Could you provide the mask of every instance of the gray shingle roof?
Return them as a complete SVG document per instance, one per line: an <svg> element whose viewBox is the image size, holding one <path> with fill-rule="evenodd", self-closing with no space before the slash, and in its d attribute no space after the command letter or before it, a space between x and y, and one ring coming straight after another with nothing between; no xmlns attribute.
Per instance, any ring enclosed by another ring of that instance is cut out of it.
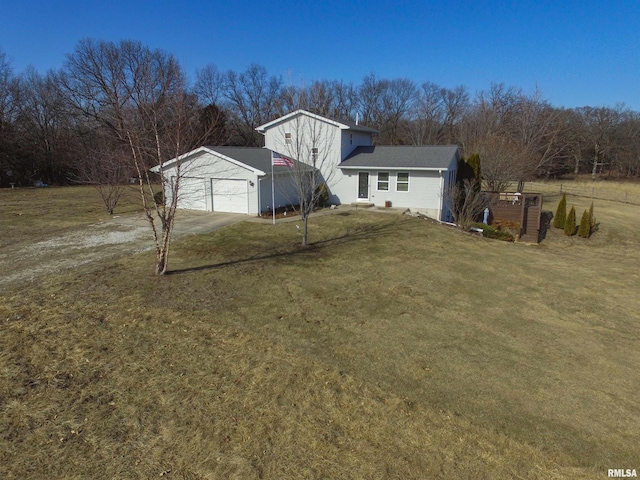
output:
<svg viewBox="0 0 640 480"><path fill-rule="evenodd" d="M356 124L355 122L348 120L333 120L339 123L343 124L349 127L349 130L358 131L368 133L377 134L380 132L377 130L360 124Z"/></svg>
<svg viewBox="0 0 640 480"><path fill-rule="evenodd" d="M454 145L444 146L359 146L338 166L342 168L363 168L418 169L447 169L452 161L458 154L458 147Z"/></svg>
<svg viewBox="0 0 640 480"><path fill-rule="evenodd" d="M239 147L217 146L207 146L206 148L231 158L256 169L266 172L271 172L271 150L265 148L255 147ZM288 167L282 166L274 166L274 172L278 172L290 170ZM296 163L298 161L291 159Z"/></svg>

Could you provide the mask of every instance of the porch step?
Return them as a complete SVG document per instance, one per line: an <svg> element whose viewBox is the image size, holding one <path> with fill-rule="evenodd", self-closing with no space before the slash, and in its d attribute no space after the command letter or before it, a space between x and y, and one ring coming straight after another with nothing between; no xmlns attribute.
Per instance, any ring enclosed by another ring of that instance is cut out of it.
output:
<svg viewBox="0 0 640 480"><path fill-rule="evenodd" d="M371 208L375 206L373 203L359 202L353 202L349 205L353 206L357 208Z"/></svg>

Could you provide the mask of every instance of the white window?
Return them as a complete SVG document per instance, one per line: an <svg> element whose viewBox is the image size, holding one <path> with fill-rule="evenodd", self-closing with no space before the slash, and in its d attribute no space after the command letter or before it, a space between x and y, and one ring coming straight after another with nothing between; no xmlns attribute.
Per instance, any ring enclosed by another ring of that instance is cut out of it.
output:
<svg viewBox="0 0 640 480"><path fill-rule="evenodd" d="M377 190L380 191L388 191L389 189L389 173L387 172L378 172L377 185Z"/></svg>
<svg viewBox="0 0 640 480"><path fill-rule="evenodd" d="M409 190L409 173L407 172L399 172L398 174L397 172L396 191L401 192L408 192Z"/></svg>
<svg viewBox="0 0 640 480"><path fill-rule="evenodd" d="M292 139L291 134L290 132L285 132L285 144L290 145L292 143Z"/></svg>

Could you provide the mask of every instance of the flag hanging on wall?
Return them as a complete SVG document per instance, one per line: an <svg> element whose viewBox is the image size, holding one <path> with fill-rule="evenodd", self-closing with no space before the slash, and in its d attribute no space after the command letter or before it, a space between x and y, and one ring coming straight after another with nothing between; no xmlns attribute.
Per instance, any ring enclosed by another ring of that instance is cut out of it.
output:
<svg viewBox="0 0 640 480"><path fill-rule="evenodd" d="M290 159L274 151L272 151L272 165L275 166L284 166L289 168L293 168L294 166L293 161Z"/></svg>

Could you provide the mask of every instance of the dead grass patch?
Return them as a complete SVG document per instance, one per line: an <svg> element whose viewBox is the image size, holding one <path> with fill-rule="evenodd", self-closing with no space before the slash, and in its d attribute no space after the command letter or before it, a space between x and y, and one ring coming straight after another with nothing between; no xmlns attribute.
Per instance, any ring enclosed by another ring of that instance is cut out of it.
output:
<svg viewBox="0 0 640 480"><path fill-rule="evenodd" d="M152 253L99 263L6 290L0 297L0 475L9 478L42 477L148 478L163 475L172 478L602 478L608 468L636 468L640 409L636 400L638 320L635 297L640 261L635 237L628 228L604 220L599 234L612 240L566 242L554 232L540 247L490 241L412 218L361 212L315 218L310 223L311 247L301 249L294 224L238 224L211 234L182 238L175 243L171 276L154 277ZM618 218L633 216L620 206Z"/></svg>

